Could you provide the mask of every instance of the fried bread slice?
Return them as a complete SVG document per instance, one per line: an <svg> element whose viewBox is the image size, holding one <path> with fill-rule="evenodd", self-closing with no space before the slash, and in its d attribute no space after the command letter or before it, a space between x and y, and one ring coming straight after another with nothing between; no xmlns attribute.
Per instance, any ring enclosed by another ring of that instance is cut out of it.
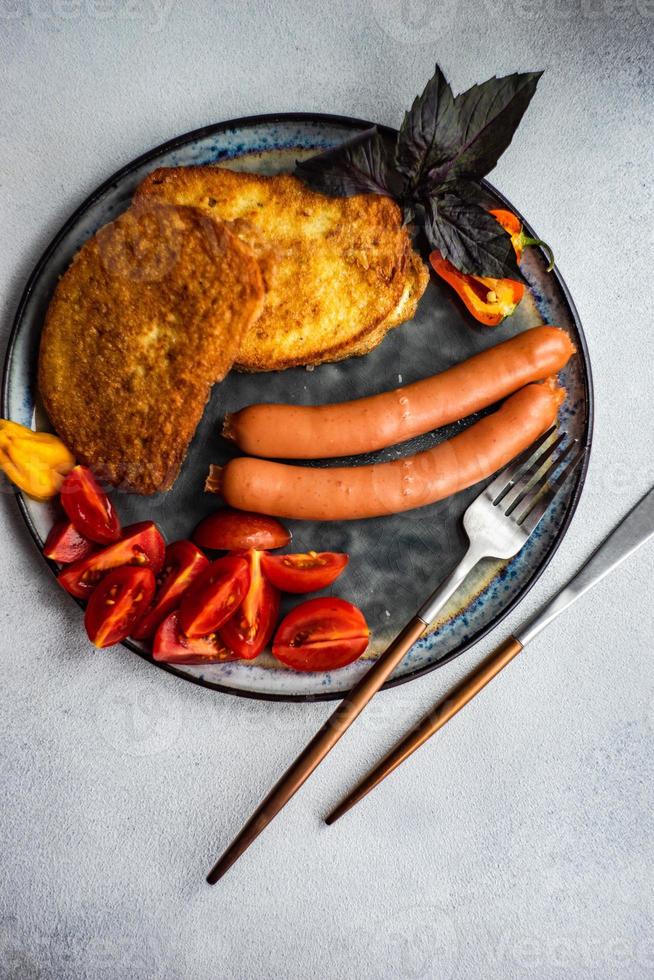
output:
<svg viewBox="0 0 654 980"><path fill-rule="evenodd" d="M270 176L229 170L219 166L161 168L148 175L136 191L135 202L164 201L199 207L229 223L229 227L255 251L261 265L266 287L264 310L258 321L246 334L235 365L243 371L268 371L343 359L363 347L377 344L393 324L406 288L408 273L415 254L398 206L390 198L368 194L336 199L312 191L291 174Z"/></svg>
<svg viewBox="0 0 654 980"><path fill-rule="evenodd" d="M404 290L397 307L376 330L350 351L350 356L362 356L370 352L383 341L390 330L406 322L414 317L418 307L418 303L424 292L429 281L429 271L416 251L411 252Z"/></svg>
<svg viewBox="0 0 654 980"><path fill-rule="evenodd" d="M47 313L39 355L39 388L52 425L79 460L112 484L147 494L168 489L175 480L214 383L222 379L233 364L243 336L262 311L264 290L259 267L249 248L223 225L199 209L154 204L125 212L84 244L59 282Z"/></svg>

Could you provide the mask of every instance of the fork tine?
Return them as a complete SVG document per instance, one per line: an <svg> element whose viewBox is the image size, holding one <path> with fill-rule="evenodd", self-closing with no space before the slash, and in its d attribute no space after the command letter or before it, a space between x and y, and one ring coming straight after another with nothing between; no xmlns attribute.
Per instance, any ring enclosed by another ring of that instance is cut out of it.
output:
<svg viewBox="0 0 654 980"><path fill-rule="evenodd" d="M524 471L507 494L500 498L504 514L509 517L527 494L544 475L551 471L552 467L555 463L555 454L567 438L567 433L561 433L556 440L540 452L534 461Z"/></svg>
<svg viewBox="0 0 654 980"><path fill-rule="evenodd" d="M512 487L518 475L526 464L530 463L534 456L541 448L555 433L555 428L553 425L529 447L519 455L501 471L485 491L486 495L490 497L493 503L497 503Z"/></svg>
<svg viewBox="0 0 654 980"><path fill-rule="evenodd" d="M572 446L557 456L549 456L527 482L522 491L514 497L512 502L505 512L506 516L514 515L518 508L524 504L520 516L526 515L528 505L535 502L543 488L547 486L549 476L554 473L564 460L567 452ZM555 445L556 449L563 440L559 439ZM518 521L517 515L514 520Z"/></svg>
<svg viewBox="0 0 654 980"><path fill-rule="evenodd" d="M582 447L566 464L560 474L549 481L548 486L533 495L522 510L517 520L518 525L529 534L534 530L557 495L578 467L586 454L586 448Z"/></svg>

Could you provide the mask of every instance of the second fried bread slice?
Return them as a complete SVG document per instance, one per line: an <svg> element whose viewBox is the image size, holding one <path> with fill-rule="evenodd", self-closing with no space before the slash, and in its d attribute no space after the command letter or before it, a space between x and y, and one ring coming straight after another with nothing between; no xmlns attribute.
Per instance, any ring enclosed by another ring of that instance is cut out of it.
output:
<svg viewBox="0 0 654 980"><path fill-rule="evenodd" d="M271 176L230 170L216 166L161 168L147 176L136 192L135 201L163 201L199 207L229 223L230 228L257 253L267 287L263 314L245 336L236 365L245 371L263 371L340 360L385 333L383 326L398 308L405 289L413 249L398 206L388 197L367 194L344 198L330 198L309 189L296 177L286 174Z"/></svg>

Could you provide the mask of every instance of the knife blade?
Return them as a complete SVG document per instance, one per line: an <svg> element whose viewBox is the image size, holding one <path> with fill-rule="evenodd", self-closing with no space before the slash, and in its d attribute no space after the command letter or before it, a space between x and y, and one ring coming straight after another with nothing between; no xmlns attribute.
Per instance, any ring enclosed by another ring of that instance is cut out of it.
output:
<svg viewBox="0 0 654 980"><path fill-rule="evenodd" d="M549 602L515 632L515 637L523 647L572 604L654 536L654 487L652 487L602 542L582 567L559 591Z"/></svg>
<svg viewBox="0 0 654 980"><path fill-rule="evenodd" d="M330 825L340 818L377 786L438 731L496 677L542 629L650 539L654 536L654 486L611 532L580 569L554 597L517 631L500 644L480 665L432 708L414 727L364 778L326 818L326 823Z"/></svg>

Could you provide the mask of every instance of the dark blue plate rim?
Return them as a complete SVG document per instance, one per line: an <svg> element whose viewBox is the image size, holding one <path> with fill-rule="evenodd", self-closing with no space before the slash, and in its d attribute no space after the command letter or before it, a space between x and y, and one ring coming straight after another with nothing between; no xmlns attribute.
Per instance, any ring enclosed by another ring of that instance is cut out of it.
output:
<svg viewBox="0 0 654 980"><path fill-rule="evenodd" d="M354 117L312 112L294 112L253 115L208 125L175 137L153 148L126 164L100 185L78 206L44 250L28 279L19 302L8 342L2 380L2 409L4 417L8 417L9 378L16 339L19 334L23 313L39 275L61 241L87 209L115 184L148 161L190 142L240 127L293 122L325 122L360 131L376 124ZM502 620L511 613L534 586L552 559L568 530L580 499L588 469L594 422L594 394L589 352L578 311L563 277L555 266L553 272L571 312L580 340L580 351L584 364L584 382L587 410L584 438L586 453L558 533L538 566L509 604L484 627L434 663L424 665L402 676L387 681L381 690L404 684L447 664L475 645L499 625ZM342 699L348 690L311 694L282 694L248 691L190 676L172 666L158 662L127 639L123 645L146 661L189 682L223 693L256 700L295 702L309 702ZM489 182L483 181L487 188L499 201L518 216L529 234L536 238L533 230L517 208ZM40 553L41 541L21 494L17 493L16 498L19 510ZM389 127L378 125L379 130L392 137L398 132ZM55 576L58 570L55 563L44 558Z"/></svg>

